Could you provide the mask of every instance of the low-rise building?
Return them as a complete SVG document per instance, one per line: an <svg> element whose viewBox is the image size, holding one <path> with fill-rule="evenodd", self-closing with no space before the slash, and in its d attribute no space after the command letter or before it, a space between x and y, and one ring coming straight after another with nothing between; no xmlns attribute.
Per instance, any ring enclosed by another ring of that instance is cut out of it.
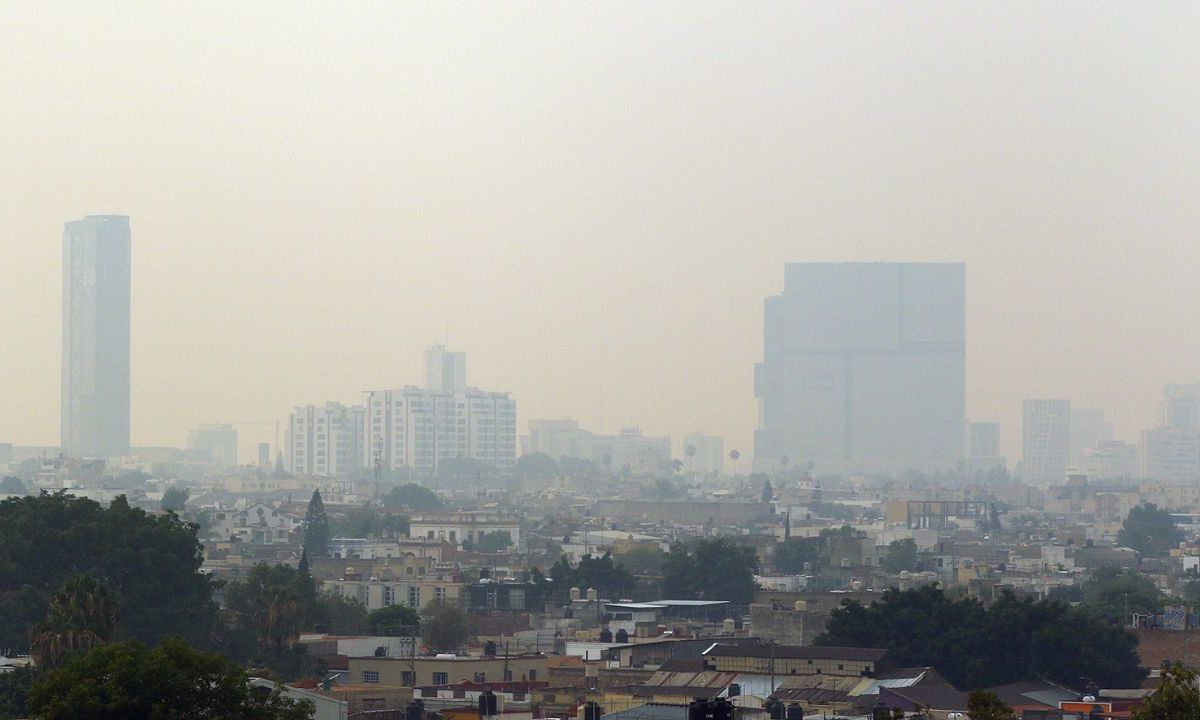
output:
<svg viewBox="0 0 1200 720"><path fill-rule="evenodd" d="M508 532L513 545L520 548L520 522L517 516L504 513L488 511L468 511L464 512L434 513L415 514L410 520L410 537L431 540L444 540L461 549L465 543L468 547L478 542L484 535L499 532Z"/></svg>
<svg viewBox="0 0 1200 720"><path fill-rule="evenodd" d="M398 658L349 658L349 678L351 682L372 685L409 687L420 686L444 686L465 681L478 683L511 681L534 682L544 681L547 676L547 658L543 655L528 655L501 657L439 655L408 659Z"/></svg>

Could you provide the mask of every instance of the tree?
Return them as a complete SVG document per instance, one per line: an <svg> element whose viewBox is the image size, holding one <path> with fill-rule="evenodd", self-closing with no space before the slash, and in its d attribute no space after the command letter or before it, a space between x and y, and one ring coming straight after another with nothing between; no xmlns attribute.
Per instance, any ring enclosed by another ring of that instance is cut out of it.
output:
<svg viewBox="0 0 1200 720"><path fill-rule="evenodd" d="M526 478L550 478L557 477L559 470L559 463L552 457L543 453L528 453L522 455L517 459L514 470L518 476Z"/></svg>
<svg viewBox="0 0 1200 720"><path fill-rule="evenodd" d="M1163 597L1152 581L1133 570L1123 570L1109 565L1096 570L1088 581L1083 584L1081 589L1083 606L1097 616L1118 624L1125 624L1128 620L1125 613L1153 614L1161 608Z"/></svg>
<svg viewBox="0 0 1200 720"><path fill-rule="evenodd" d="M0 494L7 494L24 495L27 491L25 485L19 477L13 476L7 476L0 480Z"/></svg>
<svg viewBox="0 0 1200 720"><path fill-rule="evenodd" d="M759 567L757 555L753 547L738 545L726 538L699 539L691 548L679 543L672 546L664 564L664 585L679 599L725 600L737 605L749 605L757 588L754 577Z"/></svg>
<svg viewBox="0 0 1200 720"><path fill-rule="evenodd" d="M550 576L553 580L555 588L564 593L569 592L569 588L574 587L583 589L594 588L604 597L617 597L628 594L633 588L635 582L632 573L626 568L616 563L611 553L598 557L587 554L582 556L577 566L572 566L564 554L550 569Z"/></svg>
<svg viewBox="0 0 1200 720"><path fill-rule="evenodd" d="M1117 537L1117 544L1135 549L1145 557L1164 557L1184 539L1184 534L1176 525L1170 513L1160 509L1151 502L1131 508Z"/></svg>
<svg viewBox="0 0 1200 720"><path fill-rule="evenodd" d="M342 515L335 515L329 519L330 534L335 537L345 537L362 538L407 536L410 528L409 516L385 511L370 503L364 505L350 508Z"/></svg>
<svg viewBox="0 0 1200 720"><path fill-rule="evenodd" d="M819 538L790 538L784 542L777 544L772 557L772 563L776 571L785 574L799 574L807 572L814 572L819 568L821 555L821 544Z"/></svg>
<svg viewBox="0 0 1200 720"><path fill-rule="evenodd" d="M769 478L765 478L762 486L761 495L761 501L765 503L771 502L774 498L774 491Z"/></svg>
<svg viewBox="0 0 1200 720"><path fill-rule="evenodd" d="M619 554L614 556L614 561L617 565L635 576L642 575L659 576L662 572L665 555L657 546L639 544Z"/></svg>
<svg viewBox="0 0 1200 720"><path fill-rule="evenodd" d="M1131 720L1171 720L1200 717L1200 692L1197 688L1197 674L1178 662L1163 667L1159 689L1132 712Z"/></svg>
<svg viewBox="0 0 1200 720"><path fill-rule="evenodd" d="M220 718L224 720L300 720L309 718L314 709L309 701L294 701L282 695L278 689L264 695L251 687L246 672L236 663L218 654L199 652L177 638L168 638L151 650L136 641L99 646L34 680L27 702L32 716L44 720L106 720L110 718Z"/></svg>
<svg viewBox="0 0 1200 720"><path fill-rule="evenodd" d="M50 597L48 619L33 630L30 651L39 668L57 667L70 655L83 652L98 644L112 642L116 635L118 610L109 590L90 575L80 575L70 580Z"/></svg>
<svg viewBox="0 0 1200 720"><path fill-rule="evenodd" d="M905 570L912 571L916 569L918 558L918 551L915 541L910 538L899 539L889 543L887 555L883 559L883 568L889 573L895 574Z"/></svg>
<svg viewBox="0 0 1200 720"><path fill-rule="evenodd" d="M435 652L452 652L458 650L463 644L467 637L466 615L462 609L445 601L434 600L421 611L422 629L422 640Z"/></svg>
<svg viewBox="0 0 1200 720"><path fill-rule="evenodd" d="M475 544L475 551L481 553L497 553L506 549L512 545L512 538L510 533L505 530L498 530L496 531L482 534Z"/></svg>
<svg viewBox="0 0 1200 720"><path fill-rule="evenodd" d="M164 492L161 502L161 506L163 510L178 513L182 512L185 504L189 497L189 490L185 488L171 487Z"/></svg>
<svg viewBox="0 0 1200 720"><path fill-rule="evenodd" d="M819 645L887 648L892 659L901 666L931 665L938 667L952 684L961 687L984 687L1042 678L1066 685L1075 685L1080 677L1091 677L1106 687L1137 687L1147 673L1138 663L1136 638L1127 630L1095 617L1085 610L1050 601L1018 599L1008 591L1003 593L987 608L970 598L952 599L934 585L906 591L890 590L867 607L849 600L831 613L825 632L816 640Z"/></svg>
<svg viewBox="0 0 1200 720"><path fill-rule="evenodd" d="M982 689L977 689L970 692L968 698L967 713L971 720L1017 720L1017 716L1013 709L1001 700L995 693Z"/></svg>
<svg viewBox="0 0 1200 720"><path fill-rule="evenodd" d="M25 718L29 716L27 702L29 691L38 673L37 669L32 667L18 667L6 672L0 672L0 718L7 720L17 718Z"/></svg>
<svg viewBox="0 0 1200 720"><path fill-rule="evenodd" d="M314 612L315 594L310 594L305 587L303 578L297 570L283 565L271 566L262 561L252 568L243 581L230 585L226 593L226 607L235 626L253 633L262 652L278 655L296 642L308 616Z"/></svg>
<svg viewBox="0 0 1200 720"><path fill-rule="evenodd" d="M370 612L367 617L367 626L372 635L395 637L404 636L416 630L420 623L420 617L417 611L407 606L401 605L391 605Z"/></svg>
<svg viewBox="0 0 1200 720"><path fill-rule="evenodd" d="M332 535L319 489L315 489L308 505L303 523L303 550L309 558L330 558Z"/></svg>
<svg viewBox="0 0 1200 720"><path fill-rule="evenodd" d="M440 498L432 491L420 485L409 483L391 489L385 496L383 500L384 507L392 508L405 507L415 512L432 512L442 509L443 504Z"/></svg>
<svg viewBox="0 0 1200 720"><path fill-rule="evenodd" d="M218 610L212 599L213 582L199 571L204 554L193 527L175 515L154 515L130 506L121 495L106 508L93 501L61 492L0 500L0 648L20 649L26 647L33 627L47 619L51 596L73 578L86 573L104 585L122 617L116 639L134 638L152 644L171 634L182 635L195 644L206 645L213 643Z"/></svg>

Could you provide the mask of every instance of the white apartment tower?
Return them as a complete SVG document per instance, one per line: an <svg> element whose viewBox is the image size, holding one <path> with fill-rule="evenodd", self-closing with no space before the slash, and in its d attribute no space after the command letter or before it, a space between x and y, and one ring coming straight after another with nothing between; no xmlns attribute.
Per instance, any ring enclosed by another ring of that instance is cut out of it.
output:
<svg viewBox="0 0 1200 720"><path fill-rule="evenodd" d="M360 406L347 406L334 402L329 402L322 406L297 406L290 416L287 437L287 451L288 468L291 473L298 475L356 479L362 475L364 409Z"/></svg>
<svg viewBox="0 0 1200 720"><path fill-rule="evenodd" d="M508 393L484 391L466 386L466 358L463 352L448 352L444 346L435 345L426 352L426 388L409 387L366 392L364 427L364 463L372 467L377 459L385 469L398 470L407 466L419 475L428 476L436 473L440 462L447 459L470 458L497 468L509 468L515 463L516 441L516 404Z"/></svg>

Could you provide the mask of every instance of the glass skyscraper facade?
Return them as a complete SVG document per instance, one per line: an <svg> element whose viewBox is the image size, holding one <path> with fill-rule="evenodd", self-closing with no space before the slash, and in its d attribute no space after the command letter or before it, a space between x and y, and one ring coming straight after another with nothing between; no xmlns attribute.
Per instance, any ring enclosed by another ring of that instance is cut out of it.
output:
<svg viewBox="0 0 1200 720"><path fill-rule="evenodd" d="M61 445L63 452L72 457L104 458L125 455L129 450L130 408L130 282L131 258L129 217L117 215L96 215L65 223L63 242Z"/></svg>

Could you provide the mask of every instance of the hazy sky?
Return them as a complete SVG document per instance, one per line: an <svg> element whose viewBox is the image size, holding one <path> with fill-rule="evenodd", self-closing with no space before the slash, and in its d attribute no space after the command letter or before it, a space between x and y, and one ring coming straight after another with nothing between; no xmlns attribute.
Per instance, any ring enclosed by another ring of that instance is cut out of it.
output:
<svg viewBox="0 0 1200 720"><path fill-rule="evenodd" d="M182 445L189 427L204 421L275 421L296 404L358 400L360 389L420 383L422 348L440 338L467 352L470 383L515 394L522 420L569 415L600 431L633 422L653 434L717 433L749 457L756 414L751 367L761 356L763 296L779 292L786 260L962 260L968 267L968 416L1001 421L1004 451L1019 456L1021 398L1051 395L1105 408L1127 440L1151 422L1162 383L1200 380L1197 272L1200 267L1200 5L1152 3L470 3L7 3L0 10L0 441L37 444L58 442L62 223L89 213L129 213L133 229L133 443ZM243 458L274 431L243 425Z"/></svg>

